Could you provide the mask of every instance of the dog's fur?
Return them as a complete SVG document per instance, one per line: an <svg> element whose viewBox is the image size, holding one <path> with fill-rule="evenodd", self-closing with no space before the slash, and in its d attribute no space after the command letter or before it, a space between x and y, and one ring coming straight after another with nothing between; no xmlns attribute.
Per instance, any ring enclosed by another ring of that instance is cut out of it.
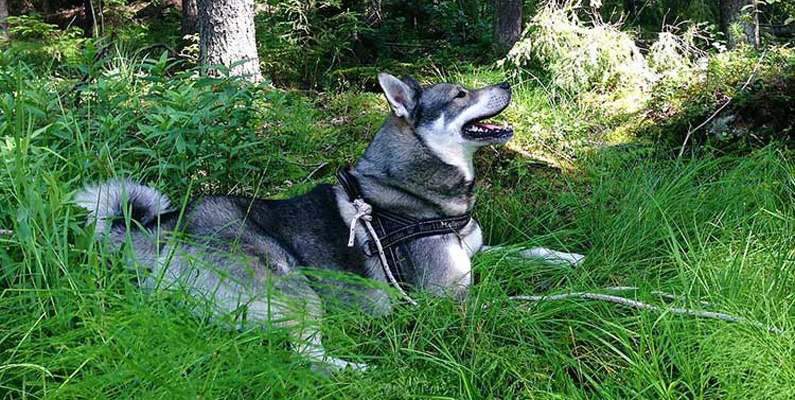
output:
<svg viewBox="0 0 795 400"><path fill-rule="evenodd" d="M95 223L97 236L115 249L130 241L135 264L151 271L143 285L155 288L180 288L210 304L210 318L246 308L244 323L292 326L291 333L299 351L316 364L326 364L336 368L365 366L325 356L318 326L322 313L321 301L311 282L297 267L304 266L352 273L384 284L389 284L378 257L366 257L359 246L370 238L361 224L355 229L356 246L346 246L350 224L357 211L340 185L319 185L306 194L285 201L225 196L205 196L189 204L185 210L169 210L169 200L153 189L128 181L119 180L88 187L76 196L77 203L89 210L89 223ZM403 80L381 73L378 78L392 112L352 171L365 200L376 207L420 219L461 215L471 211L475 202L473 154L481 146L508 141L512 133L509 128L472 124L500 113L510 103L511 91L507 83L471 90L444 82L425 89L409 76ZM409 287L439 295L463 296L472 282L470 258L482 248L481 226L473 219L460 232L413 239L400 247L401 254L412 267L405 279ZM390 312L394 300L382 289L354 288L362 293L351 300L375 316ZM575 256L539 250L542 258L580 260Z"/></svg>

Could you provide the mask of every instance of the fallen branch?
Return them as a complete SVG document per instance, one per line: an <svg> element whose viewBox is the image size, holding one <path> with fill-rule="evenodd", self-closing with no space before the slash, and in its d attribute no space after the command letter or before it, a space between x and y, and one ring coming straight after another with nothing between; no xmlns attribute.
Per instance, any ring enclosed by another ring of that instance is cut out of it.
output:
<svg viewBox="0 0 795 400"><path fill-rule="evenodd" d="M303 183L307 182L312 179L317 173L328 165L327 161L320 164L304 178Z"/></svg>
<svg viewBox="0 0 795 400"><path fill-rule="evenodd" d="M585 292L575 292L566 294L552 295L524 296L512 296L508 298L514 300L532 302L538 302L562 300L572 298L579 298L589 300L601 301L613 303L636 309L657 312L667 312L699 318L716 319L730 322L746 324L760 328L776 334L784 334L783 330L757 322L749 320L745 318L718 312L702 311L684 308L663 308L639 301L617 296L604 294Z"/></svg>
<svg viewBox="0 0 795 400"><path fill-rule="evenodd" d="M650 292L652 295L656 295L670 301L681 301L683 302L687 300L687 297L683 295L674 295L664 292L655 290ZM636 291L641 290L637 287L631 286L618 286L614 287L607 287L603 290L612 291ZM705 301L699 300L698 303L704 306L711 306L712 303Z"/></svg>

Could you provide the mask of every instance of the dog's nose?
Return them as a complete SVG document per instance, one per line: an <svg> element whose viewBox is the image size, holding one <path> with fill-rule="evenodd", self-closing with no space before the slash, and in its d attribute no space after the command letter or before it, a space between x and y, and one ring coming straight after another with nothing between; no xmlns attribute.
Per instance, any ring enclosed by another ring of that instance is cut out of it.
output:
<svg viewBox="0 0 795 400"><path fill-rule="evenodd" d="M503 82L497 85L500 89L509 90L511 88L509 83L507 82Z"/></svg>

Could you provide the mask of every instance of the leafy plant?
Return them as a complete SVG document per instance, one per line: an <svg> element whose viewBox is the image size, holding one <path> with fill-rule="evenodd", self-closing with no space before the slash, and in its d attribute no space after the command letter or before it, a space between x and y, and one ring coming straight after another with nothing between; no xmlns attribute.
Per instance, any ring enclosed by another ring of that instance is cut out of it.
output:
<svg viewBox="0 0 795 400"><path fill-rule="evenodd" d="M657 78L629 34L620 30L619 26L595 19L587 25L578 14L579 2L569 0L561 5L554 1L547 2L533 18L523 34L523 39L515 45L503 62L515 73L519 74L533 70L541 70L554 88L572 95L591 92L599 95L594 104L612 103L612 108L631 111L643 103L636 100L647 92Z"/></svg>
<svg viewBox="0 0 795 400"><path fill-rule="evenodd" d="M28 15L12 16L7 17L7 22L9 26L9 33L18 38L25 39L48 39L55 35L59 35L61 32L57 25L45 23L40 14L33 13Z"/></svg>
<svg viewBox="0 0 795 400"><path fill-rule="evenodd" d="M708 55L696 43L697 39L707 37L701 33L700 25L689 25L683 34L678 34L675 27L668 27L658 35L658 39L652 44L646 57L652 70L664 78L672 80L687 79L690 75L689 70L695 67L696 61Z"/></svg>
<svg viewBox="0 0 795 400"><path fill-rule="evenodd" d="M367 29L362 23L360 14L348 9L342 9L340 0L315 0L306 2L295 0L289 0L269 5L268 12L257 15L257 40L263 70L278 84L296 82L305 87L318 88L327 83L327 74L342 65L343 59L351 55L350 51L359 35Z"/></svg>
<svg viewBox="0 0 795 400"><path fill-rule="evenodd" d="M64 61L66 59L74 59L83 40L83 32L79 27L71 26L65 30L61 30L58 26L44 22L41 15L33 13L32 14L8 17L9 33L16 39L12 47L12 51L26 54L30 60Z"/></svg>
<svg viewBox="0 0 795 400"><path fill-rule="evenodd" d="M687 138L689 149L701 149L706 145L728 151L744 152L774 142L791 142L795 136L795 107L795 52L789 47L777 47L760 54L749 49L742 49L720 53L702 62L702 66L686 80L666 81L656 86L648 106L647 114L655 123L642 130L641 135L680 149Z"/></svg>

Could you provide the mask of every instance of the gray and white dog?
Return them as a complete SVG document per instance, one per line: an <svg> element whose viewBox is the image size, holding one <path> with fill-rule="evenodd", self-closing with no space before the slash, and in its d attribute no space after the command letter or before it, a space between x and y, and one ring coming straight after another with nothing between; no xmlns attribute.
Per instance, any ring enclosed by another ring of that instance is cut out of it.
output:
<svg viewBox="0 0 795 400"><path fill-rule="evenodd" d="M392 112L355 166L341 175L336 185L320 184L304 195L282 201L228 196L204 196L181 210L172 210L168 199L154 189L127 181L112 181L90 187L75 196L78 204L89 210L89 224L94 223L97 237L116 250L127 242L135 259L130 262L149 271L142 284L155 289L183 289L211 306L196 309L212 319L236 313L242 314L238 323L289 327L296 349L315 365L334 369L348 367L361 369L366 366L327 356L322 346L319 324L322 315L321 294L341 297L353 287L341 285L339 292L318 289L299 267L348 272L387 285L408 287L438 295L463 296L472 282L470 257L484 249L481 228L469 215L475 201L475 179L472 156L479 147L506 142L514 135L510 127L482 122L501 113L509 104L512 92L507 82L471 91L457 84L441 83L425 88L409 76L401 80L385 73L377 76ZM388 314L396 300L385 288L352 286L361 293L352 300L372 315ZM578 264L582 256L538 248L525 251L526 256ZM354 245L347 245L350 233Z"/></svg>

